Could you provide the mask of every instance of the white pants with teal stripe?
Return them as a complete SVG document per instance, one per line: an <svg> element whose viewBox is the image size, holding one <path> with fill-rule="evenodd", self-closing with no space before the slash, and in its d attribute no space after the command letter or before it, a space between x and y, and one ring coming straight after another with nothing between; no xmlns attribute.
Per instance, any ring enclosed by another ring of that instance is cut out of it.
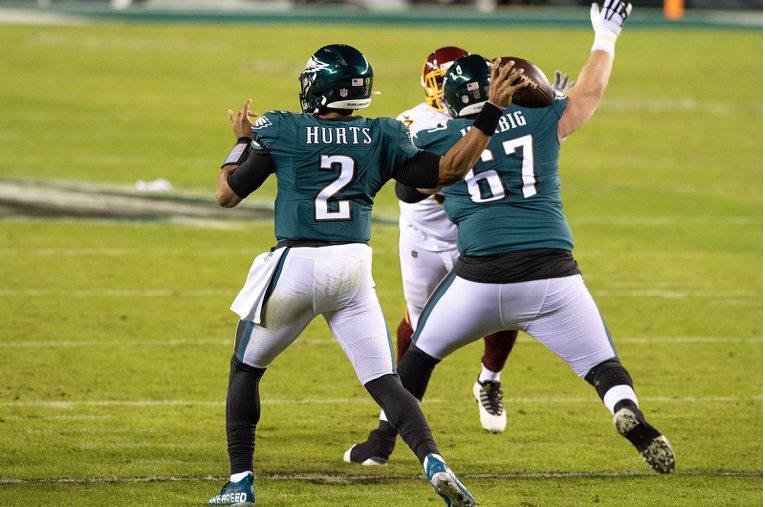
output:
<svg viewBox="0 0 765 507"><path fill-rule="evenodd" d="M451 273L442 283L429 300L420 318L420 322L413 339L417 347L433 357L443 359L457 349L496 331L515 329L526 332L560 357L582 378L592 367L617 355L612 340L598 308L583 281L581 275L505 284L479 283L466 280Z"/></svg>
<svg viewBox="0 0 765 507"><path fill-rule="evenodd" d="M358 377L362 384L395 371L393 355L388 329L375 289L372 273L372 250L368 245L360 243L313 248L293 247L285 253L271 293L264 305L262 325L248 323L235 351L242 362L255 367L265 368L301 334L312 320L319 315L323 315L333 334L351 361Z"/></svg>

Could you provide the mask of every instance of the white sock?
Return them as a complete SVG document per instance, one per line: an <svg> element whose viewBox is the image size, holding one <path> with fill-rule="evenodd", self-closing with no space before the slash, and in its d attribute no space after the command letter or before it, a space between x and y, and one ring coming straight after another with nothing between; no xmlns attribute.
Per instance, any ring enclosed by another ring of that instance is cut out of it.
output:
<svg viewBox="0 0 765 507"><path fill-rule="evenodd" d="M382 409L380 415L379 420L382 421L386 421L387 423L387 418L383 410Z"/></svg>
<svg viewBox="0 0 765 507"><path fill-rule="evenodd" d="M445 463L445 461L440 454L432 454L433 457L436 458ZM424 463L423 461L423 466L427 473L426 465L425 461ZM426 460L427 462L427 459Z"/></svg>
<svg viewBox="0 0 765 507"><path fill-rule="evenodd" d="M615 405L619 402L625 399L629 399L639 406L637 397L632 387L625 385L616 385L608 390L603 397L603 404L609 409L612 414L614 414Z"/></svg>
<svg viewBox="0 0 765 507"><path fill-rule="evenodd" d="M238 473L230 475L230 481L231 483L235 483L240 481L249 475L253 473L252 471L248 471L244 472Z"/></svg>
<svg viewBox="0 0 765 507"><path fill-rule="evenodd" d="M481 363L482 370L478 378L479 382L485 382L489 381L496 382L500 381L501 370L500 372L494 372L486 368L486 366Z"/></svg>

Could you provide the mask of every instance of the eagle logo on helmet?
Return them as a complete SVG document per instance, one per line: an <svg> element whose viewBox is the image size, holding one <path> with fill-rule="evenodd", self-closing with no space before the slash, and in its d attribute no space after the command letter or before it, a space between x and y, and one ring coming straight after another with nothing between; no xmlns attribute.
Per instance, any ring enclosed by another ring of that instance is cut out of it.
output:
<svg viewBox="0 0 765 507"><path fill-rule="evenodd" d="M321 48L310 57L304 70L299 77L301 85L299 97L303 112L310 114L317 114L328 109L359 109L368 107L371 101L373 76L372 67L362 53L350 46L341 44L332 44Z"/></svg>
<svg viewBox="0 0 765 507"><path fill-rule="evenodd" d="M320 70L326 69L330 67L328 63L320 61L314 54L308 61L305 68L304 73L314 73Z"/></svg>

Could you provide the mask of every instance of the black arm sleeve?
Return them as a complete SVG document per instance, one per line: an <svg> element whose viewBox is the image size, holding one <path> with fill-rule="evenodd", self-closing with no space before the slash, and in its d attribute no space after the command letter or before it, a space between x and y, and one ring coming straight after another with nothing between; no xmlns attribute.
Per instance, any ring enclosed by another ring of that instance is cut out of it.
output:
<svg viewBox="0 0 765 507"><path fill-rule="evenodd" d="M398 199L405 203L410 203L410 204L419 202L425 199L431 195L429 194L424 194L418 191L417 188L409 186L397 181L395 185L395 192Z"/></svg>
<svg viewBox="0 0 765 507"><path fill-rule="evenodd" d="M431 152L421 150L416 154L410 158L405 160L396 167L393 174L393 178L397 181L409 186L417 188L434 188L438 187L439 168L441 156Z"/></svg>
<svg viewBox="0 0 765 507"><path fill-rule="evenodd" d="M227 182L232 191L240 198L244 199L262 185L269 175L275 173L276 169L276 163L272 156L266 151L254 151L249 154L247 159L230 173L227 178Z"/></svg>

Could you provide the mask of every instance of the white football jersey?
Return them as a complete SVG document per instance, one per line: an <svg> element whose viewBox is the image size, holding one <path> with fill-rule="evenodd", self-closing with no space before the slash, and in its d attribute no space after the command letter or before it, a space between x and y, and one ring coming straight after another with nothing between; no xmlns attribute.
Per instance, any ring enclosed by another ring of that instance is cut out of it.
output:
<svg viewBox="0 0 765 507"><path fill-rule="evenodd" d="M420 246L431 251L439 251L455 247L457 239L457 230L455 225L449 221L443 209L443 194L435 194L418 203L411 204L400 202L401 226L410 225L418 229L431 238ZM444 124L451 118L447 113L434 110L423 102L413 108L400 114L397 119L405 124L413 135L421 130L434 128Z"/></svg>

